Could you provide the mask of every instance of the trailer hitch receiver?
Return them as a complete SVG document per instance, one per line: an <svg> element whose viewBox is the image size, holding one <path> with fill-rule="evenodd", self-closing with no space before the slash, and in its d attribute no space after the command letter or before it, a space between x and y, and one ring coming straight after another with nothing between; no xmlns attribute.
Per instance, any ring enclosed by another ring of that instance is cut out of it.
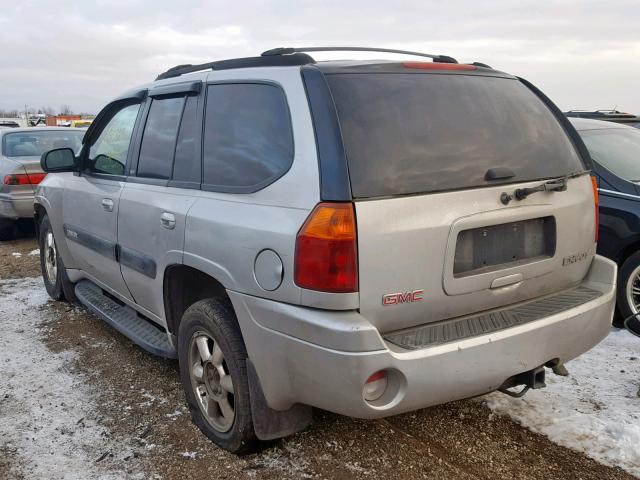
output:
<svg viewBox="0 0 640 480"><path fill-rule="evenodd" d="M545 370L543 366L536 368L513 376L506 380L498 390L503 393L515 398L519 398L525 395L529 389L538 389L546 387L545 378ZM509 389L520 386L524 387L519 391L513 391Z"/></svg>

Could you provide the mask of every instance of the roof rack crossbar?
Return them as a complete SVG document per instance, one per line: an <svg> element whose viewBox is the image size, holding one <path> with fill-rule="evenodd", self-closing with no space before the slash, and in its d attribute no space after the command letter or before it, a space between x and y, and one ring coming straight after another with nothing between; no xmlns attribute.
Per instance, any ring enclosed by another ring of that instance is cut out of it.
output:
<svg viewBox="0 0 640 480"><path fill-rule="evenodd" d="M436 55L418 52L393 49L366 47L303 47L299 48L289 47L281 47L268 50L260 54L264 57L287 55L298 53L316 52L349 51L376 52L401 54L431 58L434 62L445 63L458 63L456 59L452 57L444 55Z"/></svg>

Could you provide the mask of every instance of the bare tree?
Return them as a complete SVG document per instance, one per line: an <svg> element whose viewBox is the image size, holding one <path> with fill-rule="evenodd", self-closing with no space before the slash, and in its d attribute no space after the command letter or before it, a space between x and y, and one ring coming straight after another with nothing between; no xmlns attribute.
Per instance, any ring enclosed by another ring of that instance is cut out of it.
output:
<svg viewBox="0 0 640 480"><path fill-rule="evenodd" d="M18 117L18 113L17 110L6 110L2 109L1 111L0 109L0 117L9 118L14 118Z"/></svg>
<svg viewBox="0 0 640 480"><path fill-rule="evenodd" d="M70 115L73 113L71 107L67 104L63 104L60 108L60 114L63 115Z"/></svg>

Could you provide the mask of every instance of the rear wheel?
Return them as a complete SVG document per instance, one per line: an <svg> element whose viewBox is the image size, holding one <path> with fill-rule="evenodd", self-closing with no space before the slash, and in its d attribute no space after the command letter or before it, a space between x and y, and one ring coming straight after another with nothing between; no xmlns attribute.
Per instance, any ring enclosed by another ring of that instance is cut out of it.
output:
<svg viewBox="0 0 640 480"><path fill-rule="evenodd" d="M624 320L633 315L640 313L640 251L627 258L620 268L618 276L618 280L617 303L621 316L614 324L621 328Z"/></svg>
<svg viewBox="0 0 640 480"><path fill-rule="evenodd" d="M52 228L47 215L42 218L40 225L39 232L40 262L42 274L46 290L50 297L55 300L67 300L71 302L75 302L74 284L69 280L62 260L58 253L55 239Z"/></svg>
<svg viewBox="0 0 640 480"><path fill-rule="evenodd" d="M254 452L257 445L253 425L250 405L248 381L246 369L246 350L232 310L224 303L214 299L208 299L197 302L186 310L181 321L178 338L178 348L181 378L194 423L208 438L221 447L234 453L243 454Z"/></svg>

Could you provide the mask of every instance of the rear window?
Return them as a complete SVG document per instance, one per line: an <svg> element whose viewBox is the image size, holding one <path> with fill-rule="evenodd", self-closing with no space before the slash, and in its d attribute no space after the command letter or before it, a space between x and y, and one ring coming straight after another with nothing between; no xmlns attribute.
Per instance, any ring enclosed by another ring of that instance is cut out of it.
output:
<svg viewBox="0 0 640 480"><path fill-rule="evenodd" d="M410 194L467 188L556 177L579 172L585 169L572 143L551 111L525 86L516 79L465 75L398 73L376 74L329 74L327 78L336 106L347 156L353 196L357 198ZM484 180L488 169L505 166L513 171L514 177L499 181Z"/></svg>
<svg viewBox="0 0 640 480"><path fill-rule="evenodd" d="M4 156L11 157L17 157L40 156L45 152L53 149L62 148L72 148L76 154L80 151L85 130L74 130L64 131L60 130L48 131L35 131L9 133L4 135L2 152Z"/></svg>
<svg viewBox="0 0 640 480"><path fill-rule="evenodd" d="M611 129L603 129L585 130L579 132L593 159L600 164L621 178L631 181L640 182L640 130L629 128L613 128Z"/></svg>

